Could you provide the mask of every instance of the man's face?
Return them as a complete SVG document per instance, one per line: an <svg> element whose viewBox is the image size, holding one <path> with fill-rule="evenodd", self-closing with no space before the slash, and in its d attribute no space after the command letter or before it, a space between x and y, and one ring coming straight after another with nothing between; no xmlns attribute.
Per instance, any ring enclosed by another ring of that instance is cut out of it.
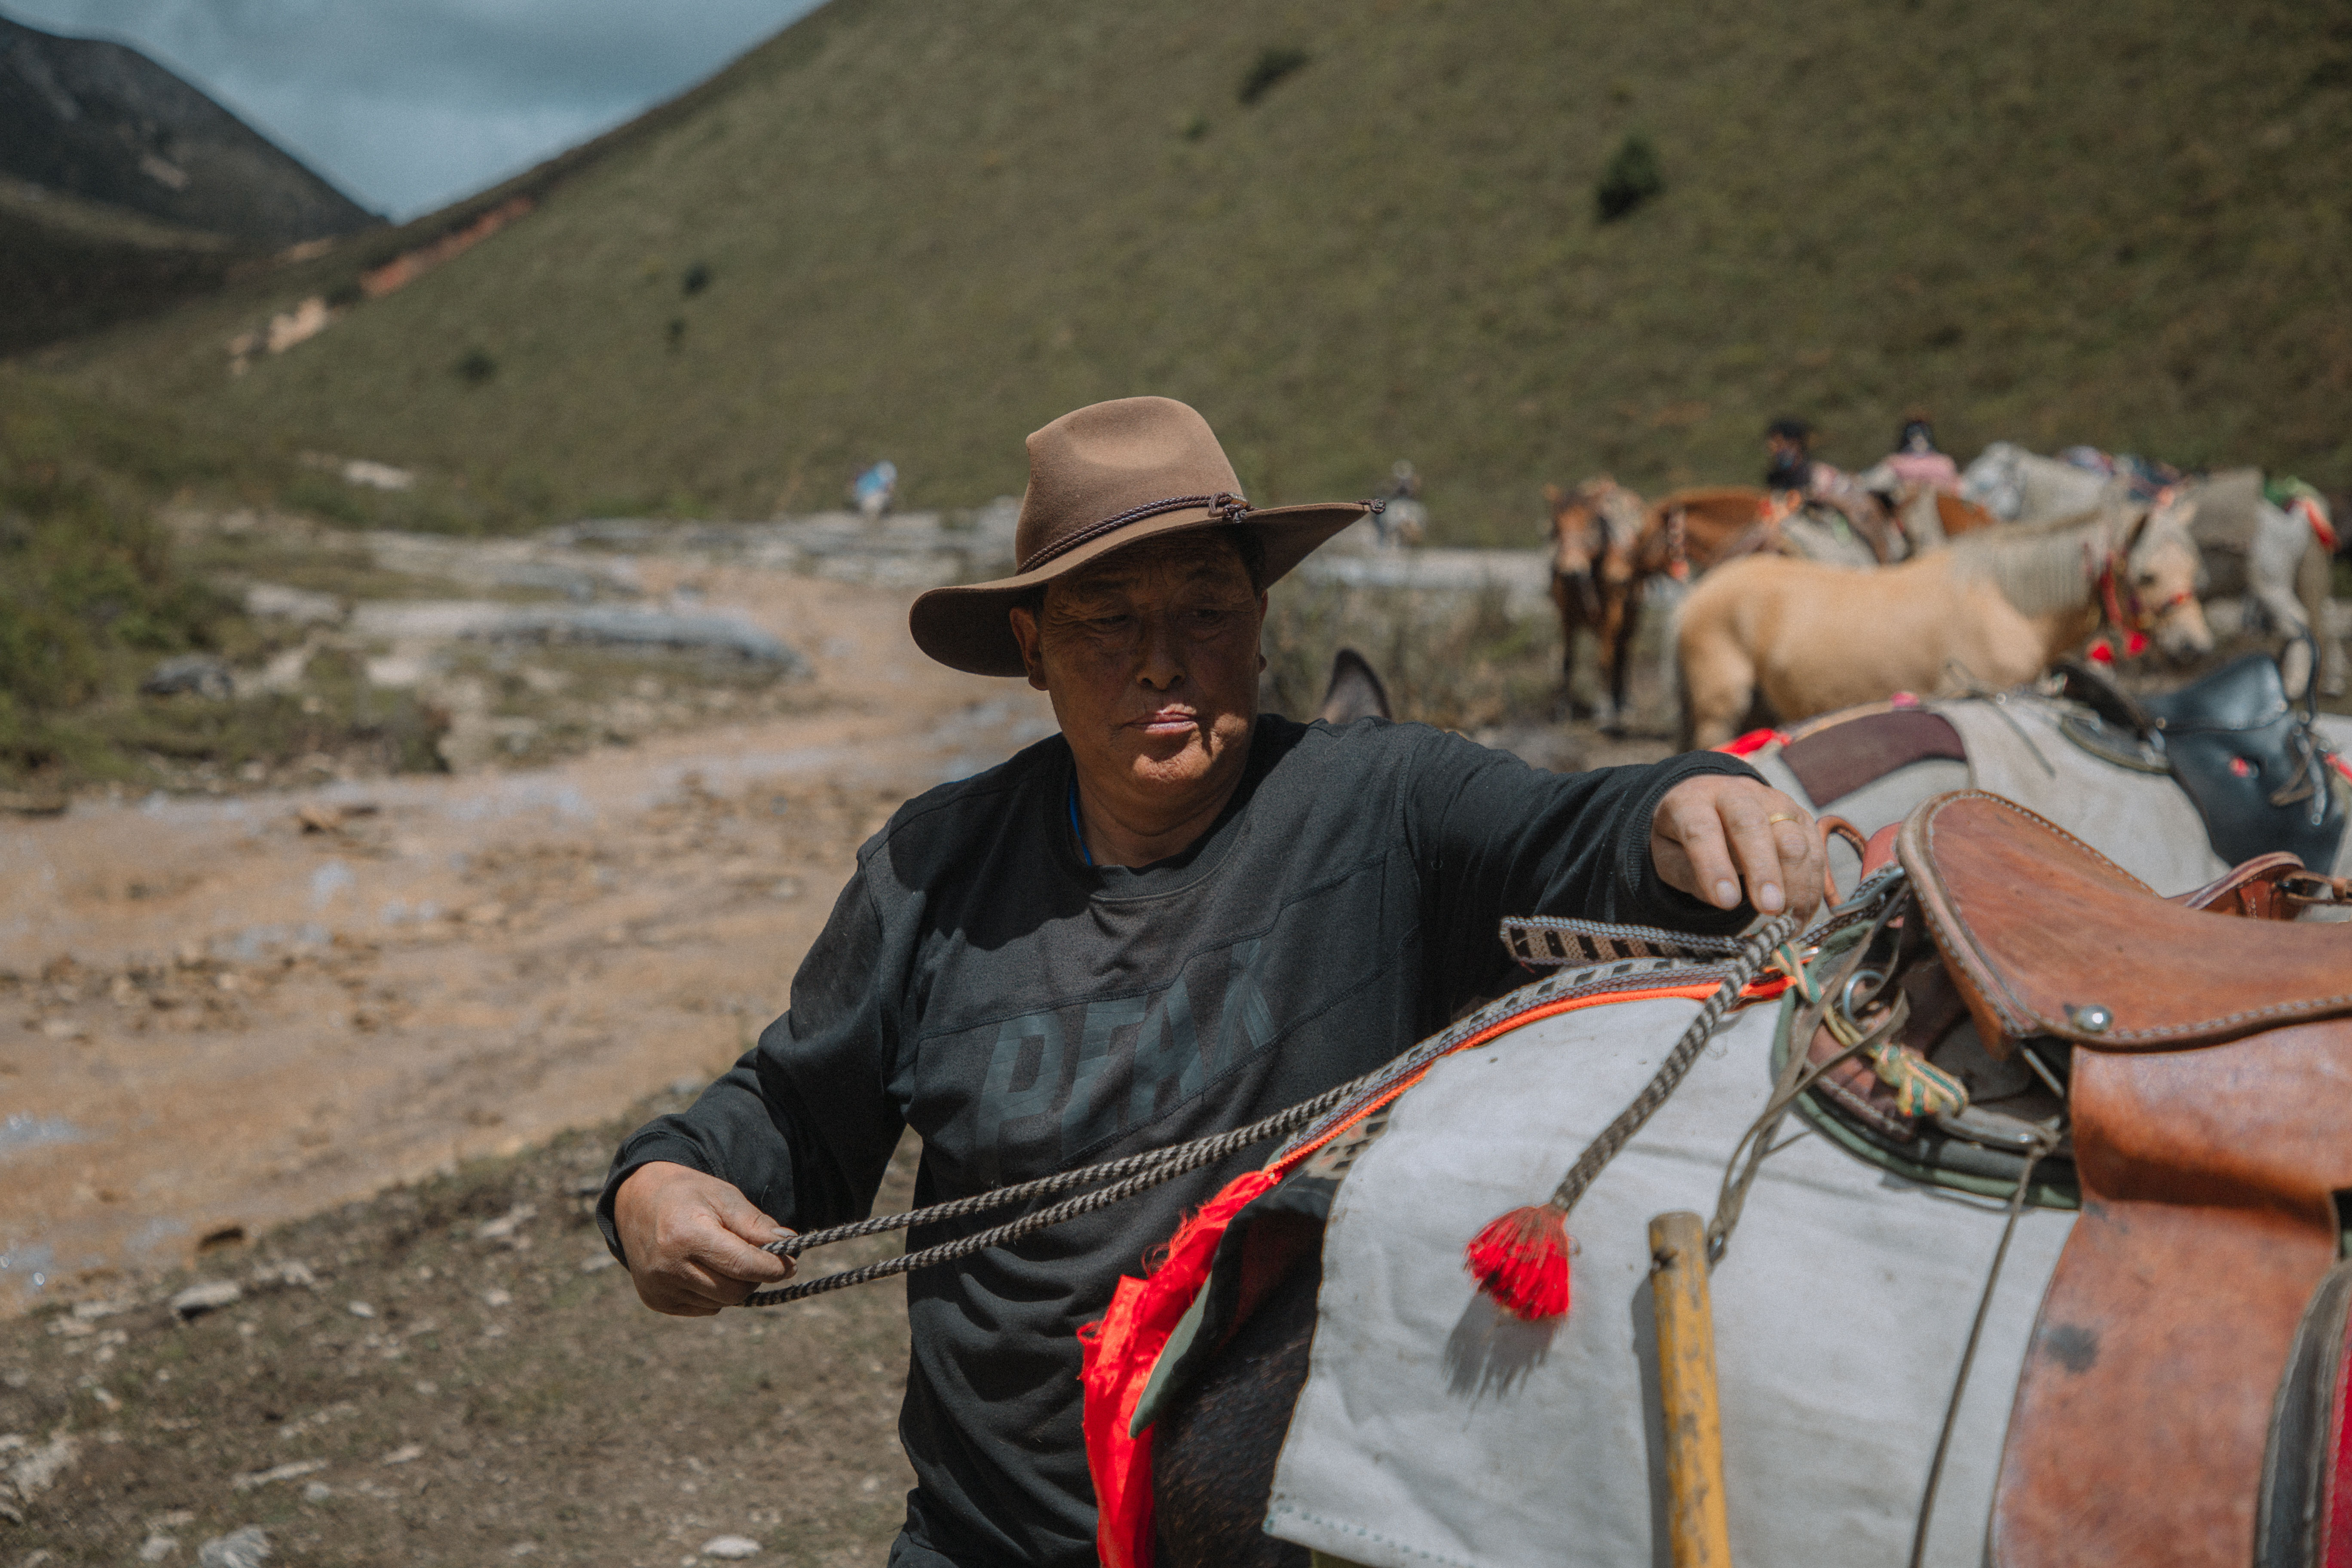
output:
<svg viewBox="0 0 2352 1568"><path fill-rule="evenodd" d="M1159 797L1179 809L1199 790L1241 767L1256 712L1260 628L1266 609L1230 542L1213 534L1187 531L1122 550L1050 584L1040 613L1010 612L1032 685L1048 693L1086 786L1107 788L1141 802Z"/></svg>

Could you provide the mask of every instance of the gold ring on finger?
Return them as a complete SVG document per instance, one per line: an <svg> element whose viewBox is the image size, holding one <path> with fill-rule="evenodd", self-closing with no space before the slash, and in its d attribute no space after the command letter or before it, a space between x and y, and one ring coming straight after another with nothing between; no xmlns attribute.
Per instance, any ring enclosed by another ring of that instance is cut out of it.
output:
<svg viewBox="0 0 2352 1568"><path fill-rule="evenodd" d="M1767 826L1786 822L1793 822L1799 820L1797 814L1774 814L1769 816L1766 819Z"/></svg>

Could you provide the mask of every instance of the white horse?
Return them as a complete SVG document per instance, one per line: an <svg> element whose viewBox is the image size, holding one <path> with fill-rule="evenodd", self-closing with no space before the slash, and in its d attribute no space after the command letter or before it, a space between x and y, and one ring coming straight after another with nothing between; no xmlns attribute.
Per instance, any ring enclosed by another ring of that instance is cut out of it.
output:
<svg viewBox="0 0 2352 1568"><path fill-rule="evenodd" d="M2188 527L2199 546L2210 581L2200 591L2201 597L2242 596L2257 605L2272 629L2291 642L2284 657L2289 693L2300 695L2309 667L2294 643L2308 632L2318 646L2321 690L2337 696L2347 688L2347 658L2342 640L2327 623L2330 555L2310 524L2263 499L2261 473L2239 468L2188 481L2180 487L2181 498L2194 503ZM2125 483L2005 442L1995 442L1984 450L1961 477L1962 494L2005 521L2030 523L2049 521L2126 497Z"/></svg>

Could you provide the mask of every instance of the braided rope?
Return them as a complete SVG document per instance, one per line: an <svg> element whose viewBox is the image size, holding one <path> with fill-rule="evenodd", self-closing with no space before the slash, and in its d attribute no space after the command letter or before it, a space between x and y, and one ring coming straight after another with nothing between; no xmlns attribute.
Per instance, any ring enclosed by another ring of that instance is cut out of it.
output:
<svg viewBox="0 0 2352 1568"><path fill-rule="evenodd" d="M746 1306L775 1305L963 1258L1123 1201L1180 1175L1307 1123L1360 1090L1362 1079L1342 1084L1253 1124L1221 1134L902 1214L877 1217L768 1243L763 1249L784 1257L838 1241L951 1219L1098 1181L1113 1184L967 1237L811 1280L753 1292Z"/></svg>
<svg viewBox="0 0 2352 1568"><path fill-rule="evenodd" d="M1546 1203L1565 1216L1606 1166L1675 1091L1706 1047L1723 1016L1770 955L1797 933L1799 923L1793 913L1782 913L1742 942L1728 973L1706 1001L1652 1079L1625 1109L1587 1146Z"/></svg>
<svg viewBox="0 0 2352 1568"><path fill-rule="evenodd" d="M808 1280L754 1291L742 1305L776 1305L959 1259L1114 1205L1269 1138L1304 1128L1446 1050L1492 1023L1515 1016L1543 994L1603 989L1622 977L1612 972L1610 981L1575 984L1573 973L1559 974L1489 1004L1391 1062L1252 1124L1226 1132L909 1211L781 1238L762 1249L791 1258L822 1246L958 1218L1098 1183L1109 1184L970 1237ZM1794 918L1783 914L1742 944L1731 962L1703 965L1723 980L1644 1096L1601 1136L1609 1139L1637 1108L1640 1114L1599 1160L1603 1165L1678 1083L1720 1020L1771 952L1795 932ZM1589 1149L1560 1189L1571 1205L1600 1167L1576 1180L1593 1152Z"/></svg>

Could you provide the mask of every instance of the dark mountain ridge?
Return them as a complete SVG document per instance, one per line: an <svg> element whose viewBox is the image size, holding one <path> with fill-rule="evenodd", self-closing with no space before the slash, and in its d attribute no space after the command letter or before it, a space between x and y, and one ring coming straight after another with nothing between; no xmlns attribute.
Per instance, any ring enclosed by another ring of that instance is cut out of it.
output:
<svg viewBox="0 0 2352 1568"><path fill-rule="evenodd" d="M358 230L382 221L190 84L126 45L54 36L0 16L0 171L38 187L119 206L149 217L257 246L277 247Z"/></svg>

